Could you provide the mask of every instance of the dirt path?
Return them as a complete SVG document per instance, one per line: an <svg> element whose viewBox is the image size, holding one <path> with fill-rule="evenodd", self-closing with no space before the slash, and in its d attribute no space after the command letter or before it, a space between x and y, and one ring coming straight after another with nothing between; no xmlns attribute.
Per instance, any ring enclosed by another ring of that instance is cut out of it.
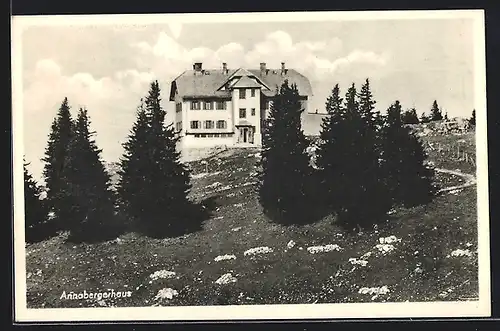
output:
<svg viewBox="0 0 500 331"><path fill-rule="evenodd" d="M439 190L438 193L456 190L458 189L462 189L476 184L476 179L474 175L469 174L454 170L435 168L435 171L443 173L446 173L454 175L459 176L465 179L465 183L460 185L457 185L445 188Z"/></svg>

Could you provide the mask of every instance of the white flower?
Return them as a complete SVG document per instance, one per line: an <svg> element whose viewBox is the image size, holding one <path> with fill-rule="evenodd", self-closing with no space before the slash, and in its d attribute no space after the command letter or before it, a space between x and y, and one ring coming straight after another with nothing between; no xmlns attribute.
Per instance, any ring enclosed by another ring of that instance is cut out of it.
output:
<svg viewBox="0 0 500 331"><path fill-rule="evenodd" d="M388 253L394 250L396 248L392 245L388 244L377 244L375 247L381 252L384 254Z"/></svg>
<svg viewBox="0 0 500 331"><path fill-rule="evenodd" d="M163 270L159 270L150 275L150 278L153 280L175 277L176 273L172 271Z"/></svg>
<svg viewBox="0 0 500 331"><path fill-rule="evenodd" d="M364 260L359 260L356 258L349 258L349 262L354 265L358 265L365 266L367 265L368 261Z"/></svg>
<svg viewBox="0 0 500 331"><path fill-rule="evenodd" d="M361 260L362 258L363 260L371 256L372 255L372 251L371 253L370 251L366 253L361 256Z"/></svg>
<svg viewBox="0 0 500 331"><path fill-rule="evenodd" d="M245 256L250 255L264 254L273 252L273 249L268 247L256 247L245 251L244 254Z"/></svg>
<svg viewBox="0 0 500 331"><path fill-rule="evenodd" d="M335 244L327 244L329 245L321 246L312 246L307 248L308 252L312 254L323 252L338 251L342 250L342 249L339 245Z"/></svg>
<svg viewBox="0 0 500 331"><path fill-rule="evenodd" d="M296 243L292 240L290 240L287 245L287 248L290 249L294 247Z"/></svg>
<svg viewBox="0 0 500 331"><path fill-rule="evenodd" d="M383 238L379 238L379 243L382 244L389 244L397 242L401 242L401 239L400 239L393 235L391 235L391 236Z"/></svg>
<svg viewBox="0 0 500 331"><path fill-rule="evenodd" d="M214 261L217 262L221 261L226 260L236 259L236 256L234 255L223 255L215 257Z"/></svg>
<svg viewBox="0 0 500 331"><path fill-rule="evenodd" d="M233 277L231 273L227 273L223 275L218 279L214 282L220 285L225 284L233 283L237 281L238 280L234 277Z"/></svg>
<svg viewBox="0 0 500 331"><path fill-rule="evenodd" d="M173 297L178 295L178 293L175 289L169 288L164 288L160 290L159 290L158 294L155 296L154 300L163 299L173 299Z"/></svg>
<svg viewBox="0 0 500 331"><path fill-rule="evenodd" d="M363 294L376 295L374 296L382 295L386 294L390 292L389 288L385 285L381 287L363 287L359 289L358 293Z"/></svg>
<svg viewBox="0 0 500 331"><path fill-rule="evenodd" d="M468 257L472 256L472 254L468 249L464 250L460 249L457 249L451 252L451 256L455 257L468 256Z"/></svg>

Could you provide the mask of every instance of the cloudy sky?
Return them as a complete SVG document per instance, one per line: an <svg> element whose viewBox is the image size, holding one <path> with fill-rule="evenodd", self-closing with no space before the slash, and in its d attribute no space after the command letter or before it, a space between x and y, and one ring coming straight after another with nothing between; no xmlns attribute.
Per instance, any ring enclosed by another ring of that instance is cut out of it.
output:
<svg viewBox="0 0 500 331"><path fill-rule="evenodd" d="M269 67L278 68L283 60L288 68L295 68L310 78L314 94L309 108L324 111L325 100L334 84L339 83L343 94L352 82L358 85L366 78L370 78L377 105L382 112L396 99L400 100L404 108L416 107L419 113L428 112L434 98L449 116L469 116L475 106L474 93L474 71L473 22L469 19L428 19L419 20L336 21L332 22L191 23L116 25L34 26L26 27L22 33L22 81L25 155L36 177L40 177L41 167L39 160L43 155L51 123L63 98L67 95L74 114L80 106L88 109L93 128L97 133L96 139L106 161L117 161L122 152L121 146L133 123L136 108L141 97L147 93L149 83L154 79L158 79L163 92L164 106L170 115L172 106L167 100L171 80L198 61L203 63L203 68L220 68L223 61L231 68L243 67L258 68L260 62L267 62Z"/></svg>

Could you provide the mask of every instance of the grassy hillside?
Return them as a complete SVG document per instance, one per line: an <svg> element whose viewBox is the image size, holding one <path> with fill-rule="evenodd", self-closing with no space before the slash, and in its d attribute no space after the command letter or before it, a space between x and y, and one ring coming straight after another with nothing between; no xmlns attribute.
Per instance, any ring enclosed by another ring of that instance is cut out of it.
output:
<svg viewBox="0 0 500 331"><path fill-rule="evenodd" d="M210 220L206 221L201 231L175 238L153 239L130 233L108 242L90 245L84 244L76 245L65 243L65 235L26 247L28 307L81 307L114 306L315 303L406 301L464 300L476 297L478 290L476 191L475 186L441 195L429 205L411 209L396 210L388 216L386 224L360 234L345 232L335 224L334 218L328 217L315 224L299 227L285 227L271 223L263 214L257 199L255 180L256 162L260 155L257 150L235 150L227 151L204 161L192 162L193 178L192 199L199 201L210 198L215 201L216 207ZM98 291L105 292L110 289L117 291L130 291L130 296L125 298L74 300L60 299L63 292ZM439 154L431 154L432 162L453 169L463 167L459 162L441 159ZM461 177L439 174L437 179L442 186L453 185L462 181ZM217 279L229 272L236 281L217 285ZM250 255L244 251L262 246L262 254ZM386 236L395 242L380 244ZM321 246L328 251L319 252L314 246ZM225 255L227 259L216 261L216 257Z"/></svg>

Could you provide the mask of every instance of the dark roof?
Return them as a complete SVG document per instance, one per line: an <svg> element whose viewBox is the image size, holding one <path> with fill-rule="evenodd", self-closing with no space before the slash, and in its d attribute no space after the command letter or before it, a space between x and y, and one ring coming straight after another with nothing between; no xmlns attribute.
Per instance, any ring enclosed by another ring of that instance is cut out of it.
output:
<svg viewBox="0 0 500 331"><path fill-rule="evenodd" d="M230 92L226 90L218 90L237 70L229 69L225 74L222 69L197 71L193 70L187 70L173 80L171 87L170 100L174 101L174 93L176 90L180 97L230 97ZM271 90L263 89L262 91L266 96L271 96L275 95L277 89L287 78L290 84L295 83L297 85L300 95L307 96L312 96L312 88L308 78L293 69L287 69L285 74L281 75L281 69L269 69L263 72L259 69L252 69L248 70L242 69L238 69L242 73L248 72L252 74L257 78L263 81Z"/></svg>

